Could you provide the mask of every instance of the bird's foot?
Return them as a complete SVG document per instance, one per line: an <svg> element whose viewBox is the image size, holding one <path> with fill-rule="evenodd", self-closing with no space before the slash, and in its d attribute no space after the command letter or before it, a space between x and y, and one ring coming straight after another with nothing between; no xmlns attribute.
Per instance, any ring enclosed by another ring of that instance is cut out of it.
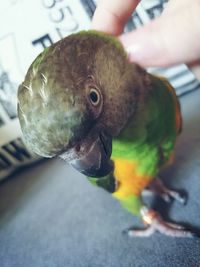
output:
<svg viewBox="0 0 200 267"><path fill-rule="evenodd" d="M174 199L181 203L182 204L186 204L186 196L174 190L168 188L164 185L162 181L157 178L153 180L152 180L151 184L148 187L148 189L145 189L144 196L147 192L147 195L149 191L156 194L161 197L164 201L169 202L173 199Z"/></svg>
<svg viewBox="0 0 200 267"><path fill-rule="evenodd" d="M161 233L161 234L173 237L192 238L198 236L198 235L191 231L187 229L183 226L176 224L164 221L158 213L153 210L150 210L145 207L143 207L141 211L143 222L148 225L147 228L143 229L128 229L127 232L130 237L148 237L157 232Z"/></svg>

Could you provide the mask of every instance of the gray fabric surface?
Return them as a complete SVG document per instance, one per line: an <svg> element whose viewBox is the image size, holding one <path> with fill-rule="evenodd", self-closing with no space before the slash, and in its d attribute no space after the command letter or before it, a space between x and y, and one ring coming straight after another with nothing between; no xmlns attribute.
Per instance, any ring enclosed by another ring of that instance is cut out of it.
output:
<svg viewBox="0 0 200 267"><path fill-rule="evenodd" d="M193 267L200 266L200 239L180 239L167 237L157 234L147 239L139 238L129 238L121 231L133 225L141 226L139 220L121 208L118 202L104 191L89 184L84 177L59 160L52 160L38 164L15 175L10 179L0 184L0 267L61 267L67 266L80 267L111 266L115 267L126 266L160 266L184 266ZM184 121L184 130L177 143L176 158L173 166L161 173L161 176L171 187L187 191L189 195L187 205L183 206L178 203L167 204L160 200L155 203L155 199L151 199L152 206L159 210L164 218L192 225L195 227L200 228L200 114L200 89L190 94L181 98Z"/></svg>

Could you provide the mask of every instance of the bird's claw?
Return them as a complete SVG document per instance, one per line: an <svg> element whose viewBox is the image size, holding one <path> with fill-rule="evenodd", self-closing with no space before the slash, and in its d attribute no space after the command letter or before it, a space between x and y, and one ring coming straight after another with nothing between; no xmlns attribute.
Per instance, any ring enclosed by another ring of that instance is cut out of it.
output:
<svg viewBox="0 0 200 267"><path fill-rule="evenodd" d="M198 236L195 233L187 229L183 226L176 224L164 221L159 214L152 210L145 209L143 212L143 216L142 216L144 223L148 225L148 227L144 229L129 229L127 232L129 236L134 237L146 237L150 236L156 232L158 232L165 235L173 237L192 238Z"/></svg>
<svg viewBox="0 0 200 267"><path fill-rule="evenodd" d="M171 198L176 200L182 204L185 205L187 201L186 195L180 193L173 190L169 190L169 188L166 193L166 195L167 193L170 198L171 196Z"/></svg>
<svg viewBox="0 0 200 267"><path fill-rule="evenodd" d="M168 188L164 185L162 181L157 178L152 181L152 182L149 186L148 190L149 190L154 193L155 193L161 197L164 201L169 202L173 199L179 202L184 205L184 203L185 205L187 200L186 195L185 195L174 190Z"/></svg>

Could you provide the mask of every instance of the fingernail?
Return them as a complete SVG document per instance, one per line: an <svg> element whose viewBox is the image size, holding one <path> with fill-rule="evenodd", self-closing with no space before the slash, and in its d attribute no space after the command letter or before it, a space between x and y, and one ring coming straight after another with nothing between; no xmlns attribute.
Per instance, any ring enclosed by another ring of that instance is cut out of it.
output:
<svg viewBox="0 0 200 267"><path fill-rule="evenodd" d="M141 44L136 43L134 44L133 44L129 46L125 47L126 53L127 51L129 61L135 61L139 62L144 60L145 55L145 51L144 50L141 46Z"/></svg>
<svg viewBox="0 0 200 267"><path fill-rule="evenodd" d="M147 44L147 41L142 38L137 38L137 40L133 41L132 40L135 38L131 38L131 42L130 44L130 41L125 39L126 38L120 38L120 40L126 51L128 55L128 58L130 62L144 63L145 65L145 62L152 58L154 49L153 45L149 41Z"/></svg>

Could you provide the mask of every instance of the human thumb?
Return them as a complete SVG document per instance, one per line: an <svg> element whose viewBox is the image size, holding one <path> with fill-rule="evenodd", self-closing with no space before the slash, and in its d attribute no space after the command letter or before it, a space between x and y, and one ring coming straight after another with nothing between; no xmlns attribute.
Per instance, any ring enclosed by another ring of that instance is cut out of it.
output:
<svg viewBox="0 0 200 267"><path fill-rule="evenodd" d="M158 18L133 32L127 33L119 37L129 56L130 61L135 62L145 67L152 66L167 66L182 63L188 63L197 61L200 57L200 47L199 43L200 37L199 16L200 12L200 5L197 7L191 5L178 11L180 12L173 12L169 14L162 15Z"/></svg>

